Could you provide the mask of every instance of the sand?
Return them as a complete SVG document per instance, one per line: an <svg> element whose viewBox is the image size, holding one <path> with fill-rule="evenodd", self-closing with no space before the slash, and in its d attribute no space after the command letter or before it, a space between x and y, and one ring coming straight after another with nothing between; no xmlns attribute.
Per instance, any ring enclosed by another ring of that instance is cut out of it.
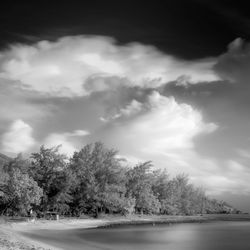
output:
<svg viewBox="0 0 250 250"><path fill-rule="evenodd" d="M65 249L64 246L67 242L69 246L71 241L74 242L79 241L77 246L73 249L97 249L81 239L81 243L75 234L77 229L85 229L99 227L107 227L125 224L148 224L163 223L170 224L179 223L202 222L217 220L250 220L249 215L207 215L205 216L144 216L122 217L110 217L98 219L61 219L57 221L42 220L22 222L4 222L0 223L0 250L60 250ZM80 248L80 244L82 244Z"/></svg>
<svg viewBox="0 0 250 250"><path fill-rule="evenodd" d="M0 249L3 250L57 250L62 249L50 245L46 243L32 239L32 237L27 237L28 233L35 232L39 230L66 230L80 228L89 228L98 226L103 225L108 222L105 220L99 220L87 219L81 220L77 219L71 220L64 219L57 221L39 220L35 221L3 223L0 224Z"/></svg>
<svg viewBox="0 0 250 250"><path fill-rule="evenodd" d="M64 231L74 229L79 229L92 228L108 224L111 220L101 219L60 219L59 221L41 220L22 222L5 222L0 224L0 249L3 250L36 250L60 250L63 248L52 246L44 242L38 241L33 238L30 234L36 232L45 232L49 230L59 230Z"/></svg>
<svg viewBox="0 0 250 250"><path fill-rule="evenodd" d="M46 250L51 249L50 246L44 245L46 244L41 244L37 242L33 242L32 240L21 236L21 234L20 234L8 226L6 225L1 225L0 228L0 249L3 250Z"/></svg>

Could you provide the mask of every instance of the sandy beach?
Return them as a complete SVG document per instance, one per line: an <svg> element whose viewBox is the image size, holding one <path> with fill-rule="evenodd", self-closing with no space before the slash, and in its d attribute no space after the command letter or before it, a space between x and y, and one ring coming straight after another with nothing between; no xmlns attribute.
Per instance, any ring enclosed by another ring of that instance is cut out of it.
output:
<svg viewBox="0 0 250 250"><path fill-rule="evenodd" d="M144 216L122 217L115 217L96 219L61 219L57 221L42 220L21 222L11 222L5 221L0 224L0 249L5 250L57 250L68 249L66 245L71 242L77 242L81 248L74 247L74 249L82 249L84 245L87 250L92 249L98 249L98 247L90 245L90 243L78 238L76 230L100 227L113 227L118 225L131 224L149 224L162 223L169 224L180 223L203 222L218 220L229 220L227 221L236 220L243 221L250 220L249 215L206 215L204 216Z"/></svg>
<svg viewBox="0 0 250 250"><path fill-rule="evenodd" d="M64 219L57 221L39 220L35 221L19 222L6 222L0 224L0 249L3 250L35 250L57 250L62 249L40 241L34 240L32 237L25 236L32 232L36 232L39 230L61 230L63 231L72 229L87 228L97 227L109 223L109 221L101 219L102 220L86 219Z"/></svg>

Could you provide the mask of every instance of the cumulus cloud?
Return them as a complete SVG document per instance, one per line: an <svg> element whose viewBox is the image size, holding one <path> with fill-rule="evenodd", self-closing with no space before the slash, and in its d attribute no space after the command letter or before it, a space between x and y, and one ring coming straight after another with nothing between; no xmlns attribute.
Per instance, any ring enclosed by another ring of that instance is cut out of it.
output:
<svg viewBox="0 0 250 250"><path fill-rule="evenodd" d="M64 37L54 42L42 41L32 45L13 45L7 50L0 53L0 76L3 78L20 82L22 88L27 88L51 95L62 96L76 96L87 95L91 92L104 90L110 87L109 82L105 81L105 77L115 76L128 79L123 82L129 86L144 86L157 87L167 82L180 79L180 83L185 82L196 83L202 81L213 81L219 78L212 69L216 59L210 59L188 61L176 58L165 54L153 47L135 43L120 46L116 44L115 40L107 37L93 36L76 36L72 37ZM89 82L93 83L89 87Z"/></svg>
<svg viewBox="0 0 250 250"><path fill-rule="evenodd" d="M127 118L137 114L138 113L143 109L143 104L135 100L133 100L125 107L120 109L119 112L111 116L105 118L103 117L100 118L101 121L106 122L117 119L121 117L127 117Z"/></svg>
<svg viewBox="0 0 250 250"><path fill-rule="evenodd" d="M164 97L154 90L148 97L145 103L138 103L138 101L133 101L109 119L109 124L112 135L112 140L117 140L119 144L124 144L138 153L140 151L141 153L148 154L164 155L176 153L180 150L193 148L193 140L196 135L203 133L209 133L214 131L217 127L217 125L213 123L206 123L203 121L201 113L188 104L180 104L175 101L174 97ZM126 120L130 120L127 123Z"/></svg>
<svg viewBox="0 0 250 250"><path fill-rule="evenodd" d="M192 141L193 137L201 133L207 133L212 132L217 128L216 124L203 122L201 113L188 104L180 104L175 101L174 97L168 97L160 95L157 91L153 91L148 97L147 101L143 104L134 100L117 114L113 118L127 117L135 114L139 114L128 126L129 134L136 135L137 139L141 135L142 139L145 138L150 141L147 143L152 148L179 148L192 147Z"/></svg>
<svg viewBox="0 0 250 250"><path fill-rule="evenodd" d="M48 147L51 147L60 146L59 151L62 153L67 155L68 156L72 156L75 151L77 151L77 149L74 142L73 137L80 137L89 135L89 132L84 130L76 130L72 132L58 133L52 133L47 136L44 141L44 145Z"/></svg>
<svg viewBox="0 0 250 250"><path fill-rule="evenodd" d="M16 153L25 152L29 149L35 144L35 140L32 136L32 127L28 124L21 120L15 120L11 125L9 129L2 137L2 150L6 152L12 153Z"/></svg>

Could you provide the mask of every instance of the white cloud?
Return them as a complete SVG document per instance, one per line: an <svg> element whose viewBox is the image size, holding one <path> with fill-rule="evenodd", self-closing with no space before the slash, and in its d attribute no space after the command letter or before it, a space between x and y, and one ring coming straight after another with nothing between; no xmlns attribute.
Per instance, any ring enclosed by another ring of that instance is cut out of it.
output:
<svg viewBox="0 0 250 250"><path fill-rule="evenodd" d="M76 150L75 146L69 140L68 142L68 137L63 134L53 133L52 133L45 139L44 144L47 147L52 147L59 146L60 144L59 152L65 154L69 156L73 155L73 154Z"/></svg>
<svg viewBox="0 0 250 250"><path fill-rule="evenodd" d="M85 136L90 134L88 131L84 130L76 130L72 132L64 133L63 135L68 137L72 136L70 137L79 136Z"/></svg>
<svg viewBox="0 0 250 250"><path fill-rule="evenodd" d="M89 132L84 130L76 130L72 132L60 133L52 133L46 137L44 141L44 145L48 147L53 147L61 145L61 146L59 149L60 153L66 154L68 156L72 156L75 151L77 151L77 149L73 140L72 141L72 137L80 137L84 136L89 135Z"/></svg>
<svg viewBox="0 0 250 250"><path fill-rule="evenodd" d="M214 131L217 127L217 125L213 123L205 123L203 122L201 113L188 104L178 104L173 97L166 97L159 94L158 92L154 91L148 98L146 102L142 104L137 101L133 101L119 112L112 117L111 121L115 119L119 124L119 119L126 118L130 115L135 115L137 112L137 116L128 123L123 124L122 121L118 127L118 133L122 138L126 143L136 145L135 147L140 149L145 152L159 152L164 153L176 149L193 148L193 138L201 133L209 133ZM123 138L124 135L127 138Z"/></svg>
<svg viewBox="0 0 250 250"><path fill-rule="evenodd" d="M142 107L142 104L139 102L135 100L132 100L132 102L124 108L123 107L120 111L120 115L123 116L130 116L137 113L141 111Z"/></svg>
<svg viewBox="0 0 250 250"><path fill-rule="evenodd" d="M121 117L129 117L135 115L141 111L143 107L143 104L135 100L132 100L125 108L121 108L117 114L106 117L101 117L100 120L104 122L106 122L117 119Z"/></svg>
<svg viewBox="0 0 250 250"><path fill-rule="evenodd" d="M2 150L6 152L13 153L17 153L24 152L31 148L35 143L35 141L32 136L32 127L23 121L21 120L15 120L11 125L8 132L4 133L2 137Z"/></svg>
<svg viewBox="0 0 250 250"><path fill-rule="evenodd" d="M197 83L201 81L213 81L219 78L213 71L212 68L215 63L215 59L209 59L189 61L178 59L163 53L151 46L147 46L137 43L133 43L119 47L112 38L96 36L76 36L74 37L64 37L55 42L42 41L30 46L26 45L15 45L0 54L0 77L11 80L20 81L23 88L29 88L44 93L57 96L77 96L86 95L93 91L97 91L108 88L108 83L98 81L99 77L107 77L114 76L129 79L123 82L130 86L152 86L156 87L167 82L179 79L184 75L185 81L192 83ZM97 83L91 88L85 86L90 78L97 78Z"/></svg>

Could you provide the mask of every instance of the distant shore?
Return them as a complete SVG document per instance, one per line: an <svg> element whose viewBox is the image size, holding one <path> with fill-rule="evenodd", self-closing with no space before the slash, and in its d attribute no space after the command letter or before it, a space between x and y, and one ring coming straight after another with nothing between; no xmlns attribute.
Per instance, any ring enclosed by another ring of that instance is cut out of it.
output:
<svg viewBox="0 0 250 250"><path fill-rule="evenodd" d="M51 230L58 232L60 229L63 234L63 230L78 229L84 229L102 227L112 227L124 225L153 224L151 225L161 224L190 223L200 223L214 221L250 221L250 215L240 214L236 215L214 215L180 216L145 216L147 215L139 216L140 215L127 217L117 216L106 216L102 218L96 219L89 218L85 219L73 218L66 218L56 221L42 220L19 222L14 222L8 219L2 220L0 224L0 250L7 250L57 250L62 249L59 244L56 246L44 238L42 240L43 232L45 236L46 231ZM37 231L40 238L39 241L35 236Z"/></svg>

